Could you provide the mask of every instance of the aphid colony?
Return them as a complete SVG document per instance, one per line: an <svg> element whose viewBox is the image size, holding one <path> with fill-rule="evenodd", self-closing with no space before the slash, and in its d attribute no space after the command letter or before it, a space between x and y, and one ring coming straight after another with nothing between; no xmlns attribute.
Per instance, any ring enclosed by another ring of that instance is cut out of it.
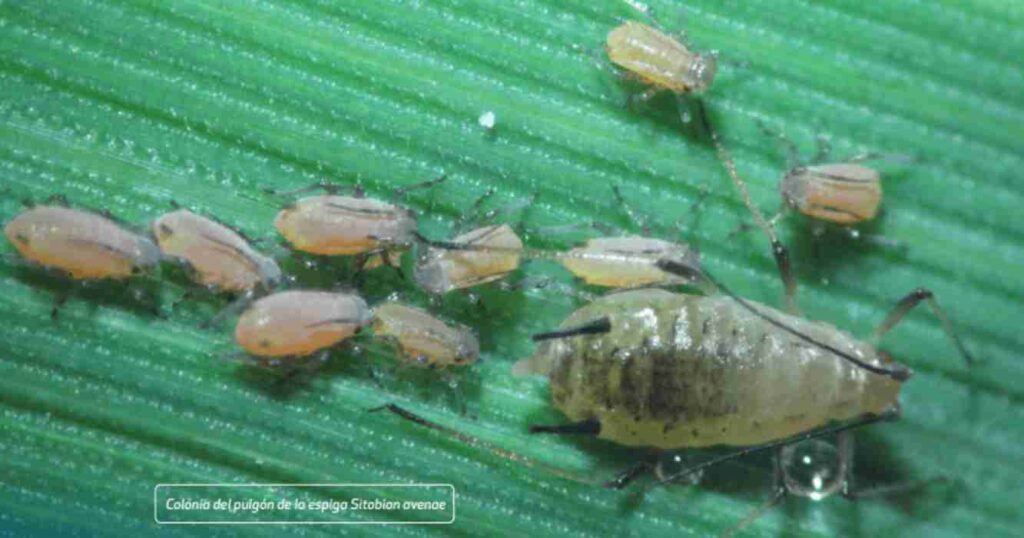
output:
<svg viewBox="0 0 1024 538"><path fill-rule="evenodd" d="M846 446L848 429L896 416L900 389L912 372L876 347L826 323L807 320L799 315L789 258L770 221L754 206L727 150L703 113L701 118L729 175L757 224L769 238L786 290L786 312L739 297L701 268L697 251L689 245L645 236L608 234L562 252L527 250L513 225L487 222L442 241L421 236L414 212L396 203L368 198L358 188L343 196L338 185L318 184L288 194L320 189L326 192L289 202L278 214L273 225L293 249L318 255L355 256L360 271L386 265L400 271L403 252L418 250L412 278L422 289L437 295L501 280L518 269L524 259L552 259L588 285L627 290L605 295L576 310L555 330L534 335L537 351L514 366L513 373L547 376L553 405L569 419L566 424L530 426L530 432L592 435L618 444L664 450L722 445L739 447L735 452L667 476L659 466L646 459L605 485L620 487L651 469L666 483L737 455L772 449L789 462L797 451L820 446L820 437L838 434L840 447ZM278 290L286 281L276 260L260 253L238 231L182 208L153 220L150 239L97 213L56 205L41 205L24 211L6 224L5 235L26 260L77 280L124 279L152 271L162 259L184 263L195 283L211 291L232 293L237 299L227 310L241 312L233 336L254 362L266 366L325 353L366 328L392 345L397 357L410 364L440 367L468 365L479 358L480 345L470 328L441 320L425 310L390 300L371 306L354 292L301 289ZM813 218L844 226L874 218L881 201L880 173L853 160L847 163L799 165L791 148L791 166L779 185L785 207ZM684 95L702 92L714 82L716 55L696 53L662 32L638 22L627 22L608 33L607 50L610 61L656 90ZM970 358L930 291L918 289L901 300L875 333L880 338L917 304L926 300L963 356ZM477 441L390 404L390 412L464 440ZM821 488L803 489L786 473L772 503L786 492L823 496ZM848 461L841 459L839 482L828 487L856 497L847 483ZM445 176L395 191L394 197L442 182Z"/></svg>

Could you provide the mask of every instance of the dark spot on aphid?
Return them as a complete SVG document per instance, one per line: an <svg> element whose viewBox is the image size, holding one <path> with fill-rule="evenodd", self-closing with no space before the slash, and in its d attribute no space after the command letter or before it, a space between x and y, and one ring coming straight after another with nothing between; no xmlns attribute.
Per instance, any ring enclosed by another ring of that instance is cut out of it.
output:
<svg viewBox="0 0 1024 538"><path fill-rule="evenodd" d="M159 224L159 229L161 237L165 238L173 235L173 230L169 226L164 223Z"/></svg>
<svg viewBox="0 0 1024 538"><path fill-rule="evenodd" d="M22 244L27 246L29 243L29 238L22 234L19 233L15 234L15 239Z"/></svg>
<svg viewBox="0 0 1024 538"><path fill-rule="evenodd" d="M692 436L695 438L699 437L699 431L695 428L691 430Z"/></svg>
<svg viewBox="0 0 1024 538"><path fill-rule="evenodd" d="M266 339L263 339L259 341L259 346L263 348L268 348L272 345L270 341Z"/></svg>
<svg viewBox="0 0 1024 538"><path fill-rule="evenodd" d="M703 321L702 325L701 332L702 335L706 335L709 331L709 327L711 320L712 319L708 318Z"/></svg>
<svg viewBox="0 0 1024 538"><path fill-rule="evenodd" d="M752 427L756 429L761 427L761 425L760 421L756 420L753 420L752 423Z"/></svg>
<svg viewBox="0 0 1024 538"><path fill-rule="evenodd" d="M143 270L140 266L136 265L132 267L131 272L133 275L137 275L141 274Z"/></svg>
<svg viewBox="0 0 1024 538"><path fill-rule="evenodd" d="M727 428L723 426L721 429L721 433L725 433L727 430Z"/></svg>
<svg viewBox="0 0 1024 538"><path fill-rule="evenodd" d="M662 433L665 434L670 430L672 426L670 423L665 423L667 424L664 424Z"/></svg>

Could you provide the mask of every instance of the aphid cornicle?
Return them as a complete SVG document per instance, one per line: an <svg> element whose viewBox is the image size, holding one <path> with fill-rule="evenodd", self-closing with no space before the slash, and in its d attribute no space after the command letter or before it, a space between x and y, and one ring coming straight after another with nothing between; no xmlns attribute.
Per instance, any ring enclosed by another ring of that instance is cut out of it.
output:
<svg viewBox="0 0 1024 538"><path fill-rule="evenodd" d="M519 267L523 249L523 242L508 224L485 226L455 237L444 246L428 246L426 251L418 259L415 268L414 277L417 283L431 293L442 294L457 289L463 289L494 281L502 278ZM435 245L439 242L424 242Z"/></svg>
<svg viewBox="0 0 1024 538"><path fill-rule="evenodd" d="M668 90L678 94L695 93L704 91L712 84L717 70L717 60L714 54L700 54L692 51L675 39L645 24L633 21L628 21L617 27L608 34L606 43L607 53L610 60L644 82L658 89Z"/></svg>
<svg viewBox="0 0 1024 538"><path fill-rule="evenodd" d="M39 265L60 271L77 280L108 279L125 279L155 267L161 259L160 250L146 237L128 230L108 218L86 211L58 206L36 206L21 213L7 223L4 230L6 236L24 258Z"/></svg>
<svg viewBox="0 0 1024 538"><path fill-rule="evenodd" d="M418 366L435 367L463 366L476 362L479 357L479 344L477 339L469 328L460 324L449 325L420 309L389 301L374 307L372 327L375 337L383 338L393 342L407 363Z"/></svg>
<svg viewBox="0 0 1024 538"><path fill-rule="evenodd" d="M269 359L307 356L326 349L358 333L371 319L370 309L364 300L356 294L308 290L289 290L266 296L254 302L239 318L235 331L235 341L252 356Z"/></svg>
<svg viewBox="0 0 1024 538"><path fill-rule="evenodd" d="M667 259L699 269L699 255L696 250L686 245L658 239L638 236L602 237L588 240L584 245L572 249L558 256L559 262L574 275L591 285L615 288L624 288L650 286L667 286L692 284L690 279L661 270L656 264L657 260Z"/></svg>
<svg viewBox="0 0 1024 538"><path fill-rule="evenodd" d="M279 266L273 259L258 252L238 233L224 225L185 209L180 209L157 218L152 225L152 232L164 256L187 262L196 281L210 289L238 293L246 293L257 289L270 290L278 284L282 276Z"/></svg>

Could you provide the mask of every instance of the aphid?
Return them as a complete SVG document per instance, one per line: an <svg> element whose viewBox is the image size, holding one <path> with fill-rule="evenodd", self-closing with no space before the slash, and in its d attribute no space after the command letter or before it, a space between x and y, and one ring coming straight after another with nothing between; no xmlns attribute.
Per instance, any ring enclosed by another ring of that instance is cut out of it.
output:
<svg viewBox="0 0 1024 538"><path fill-rule="evenodd" d="M692 268L695 274L699 274L700 262L698 249L685 243L669 241L650 237L651 226L647 218L643 217L628 204L617 186L613 186L612 190L619 205L634 224L642 230L643 236L630 235L610 236L589 239L582 245L554 256L572 274L590 285L615 288L630 288L650 286L672 286L698 284L690 279L661 270L655 263L659 260L669 259ZM690 213L696 215L696 209L707 194L706 190L691 206ZM594 227L606 232L608 227L604 224L592 223ZM682 231L678 221L675 227L677 232Z"/></svg>
<svg viewBox="0 0 1024 538"><path fill-rule="evenodd" d="M523 242L508 224L484 226L458 236L443 244L424 240L429 246L416 262L414 277L417 283L431 293L442 294L457 289L468 288L501 279L519 267L523 249Z"/></svg>
<svg viewBox="0 0 1024 538"><path fill-rule="evenodd" d="M691 279L663 271L655 265L658 260L667 259L699 269L699 253L686 245L653 238L634 236L606 237L590 239L584 245L572 249L558 256L559 261L568 271L588 284L616 288L683 285L693 283Z"/></svg>
<svg viewBox="0 0 1024 538"><path fill-rule="evenodd" d="M839 163L824 163L829 151L826 139L818 137L818 152L809 163L801 163L796 145L780 132L773 131L759 122L760 128L767 134L778 139L787 149L788 170L780 181L779 188L784 205L783 210L792 209L814 219L846 226L873 219L878 213L883 196L880 174L877 170L859 163L874 159L907 160L905 156L864 154ZM774 221L781 217L781 213L773 219Z"/></svg>
<svg viewBox="0 0 1024 538"><path fill-rule="evenodd" d="M911 371L874 347L833 326L796 317L734 295L705 273L702 277L724 294L708 296L679 294L657 289L636 290L605 296L574 312L557 331L535 335L534 340L542 342L533 356L516 364L514 373L548 375L553 404L575 422L566 425L532 426L531 432L589 434L625 445L668 449L717 445L760 446L832 423L895 414L900 385L910 377ZM966 360L971 360L929 291L918 289L900 301L875 334L880 338L919 302L927 300ZM658 262L664 270L689 275L692 270L669 261Z"/></svg>
<svg viewBox="0 0 1024 538"><path fill-rule="evenodd" d="M717 59L715 54L705 54L693 52L675 39L643 23L628 20L608 33L606 45L608 57L612 62L626 70L629 74L652 86L652 90L666 90L679 94L699 93L707 89L713 82L717 68Z"/></svg>
<svg viewBox="0 0 1024 538"><path fill-rule="evenodd" d="M470 288L501 279L519 268L524 252L524 246L515 229L507 224L486 224L502 214L509 214L531 206L536 199L536 194L499 208L489 210L480 214L479 210L485 200L494 195L495 191L491 189L477 199L455 224L457 230L467 221L475 220L478 227L468 232L463 233L448 241L432 241L417 234L417 238L425 250L418 256L414 271L414 278L421 287L437 296L453 290Z"/></svg>
<svg viewBox="0 0 1024 538"><path fill-rule="evenodd" d="M448 325L420 309L389 301L374 307L372 327L375 336L389 340L394 343L407 363L418 366L435 367L463 366L477 361L479 357L479 344L477 339L469 328L460 324Z"/></svg>
<svg viewBox="0 0 1024 538"><path fill-rule="evenodd" d="M291 290L272 294L255 301L239 318L235 331L235 341L249 354L264 361L303 357L324 351L332 346L357 334L371 319L370 309L364 300L355 294L307 290Z"/></svg>
<svg viewBox="0 0 1024 538"><path fill-rule="evenodd" d="M157 266L161 258L159 249L146 237L126 229L106 216L68 207L43 205L27 209L9 221L5 227L5 235L27 262L62 274L76 281L87 282L98 280L123 280L148 272ZM60 308L68 298L70 291L65 289L57 295L51 313L53 319L57 318ZM143 300L145 294L140 287L131 290L136 299ZM153 315L162 315L154 303Z"/></svg>
<svg viewBox="0 0 1024 538"><path fill-rule="evenodd" d="M5 225L5 235L24 258L41 266L61 271L71 278L77 280L109 279L120 280L137 275L156 266L161 258L159 249L146 237L128 230L108 218L87 211L57 206L38 206L23 211Z"/></svg>
<svg viewBox="0 0 1024 538"><path fill-rule="evenodd" d="M278 284L282 276L281 270L275 261L252 248L248 241L229 227L185 209L180 209L157 218L152 225L152 232L161 250L165 256L183 261L188 265L196 282L213 290L245 294L258 289L270 290Z"/></svg>
<svg viewBox="0 0 1024 538"><path fill-rule="evenodd" d="M321 183L295 192L318 188L326 190L328 194L302 198L282 209L275 218L275 226L281 235L297 250L320 255L358 255L364 258L360 266L368 268L384 263L398 267L401 253L412 244L417 226L414 214L408 209L392 203L363 197L361 190L357 189L354 196L337 195L338 186ZM413 189L435 185L444 180L445 175L437 179L396 190L396 194L400 195Z"/></svg>

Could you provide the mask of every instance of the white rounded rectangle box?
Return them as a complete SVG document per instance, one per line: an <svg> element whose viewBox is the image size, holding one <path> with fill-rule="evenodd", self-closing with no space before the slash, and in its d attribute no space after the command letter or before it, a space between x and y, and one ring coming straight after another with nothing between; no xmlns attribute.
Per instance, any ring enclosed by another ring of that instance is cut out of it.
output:
<svg viewBox="0 0 1024 538"><path fill-rule="evenodd" d="M154 521L163 525L276 525L286 524L309 525L427 525L450 524L455 521L455 487L450 484L392 484L317 483L313 484L159 484L154 487Z"/></svg>

